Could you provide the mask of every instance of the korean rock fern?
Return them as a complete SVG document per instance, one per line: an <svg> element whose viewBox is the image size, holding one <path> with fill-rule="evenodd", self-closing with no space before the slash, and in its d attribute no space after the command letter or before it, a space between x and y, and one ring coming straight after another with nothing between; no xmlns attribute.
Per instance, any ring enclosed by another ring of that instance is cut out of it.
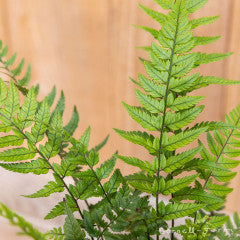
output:
<svg viewBox="0 0 240 240"><path fill-rule="evenodd" d="M150 33L155 39L151 46L143 47L149 54L149 60L141 59L147 72L147 76L139 74L139 81L132 80L137 85L136 96L142 106L133 106L123 103L124 106L131 118L141 125L147 131L125 131L116 129L117 133L124 138L147 149L153 157L152 163L133 157L117 155L123 162L139 168L141 172L127 176L126 180L132 187L156 198L151 217L160 222L161 227L165 227L163 222L174 231L182 233L184 239L204 239L208 236L204 233L203 228L214 229L220 227L226 220L226 216L219 216L217 212L224 204L226 195L233 190L225 185L237 174L231 170L240 163L232 158L239 156L240 152L238 148L240 144L238 127L240 110L239 106L226 117L226 123L219 122L202 122L196 125L191 124L203 110L204 106L199 104L204 97L189 95L193 91L212 84L226 85L240 82L209 76L203 76L198 73L191 74L191 71L201 65L226 58L230 54L220 53L208 54L193 51L196 46L210 44L220 37L194 36L193 31L196 27L214 22L217 16L190 20L189 15L197 10L205 4L207 0L155 0L162 8L168 10L167 16L141 5L141 9L161 25L160 30L139 26ZM207 148L199 139L198 146L186 151L181 148L198 139L201 134L207 132ZM186 225L176 226L174 220L186 216L192 217L192 220L186 220ZM149 240L155 233L158 240L160 234L149 230ZM170 200L166 205L161 199L165 196ZM187 232L190 227L195 229L192 235ZM169 238L175 239L173 231ZM186 176L186 171L191 173ZM169 219L171 224L166 224ZM183 200L191 200L187 202Z"/></svg>
<svg viewBox="0 0 240 240"><path fill-rule="evenodd" d="M194 37L193 30L199 26L213 23L218 17L206 17L190 20L189 15L203 6L208 0L154 0L163 8L168 10L166 15L140 5L143 10L161 25L158 30L147 27L139 27L150 33L155 39L151 46L141 47L149 53L149 60L141 59L148 75L139 74L139 81L132 80L137 86L136 95L141 105L135 107L124 103L124 106L131 117L146 130L128 132L116 129L117 133L132 143L139 144L147 150L152 158L151 161L115 154L108 160L99 165L99 151L107 143L108 137L95 147L89 149L90 127L84 131L80 139L76 139L73 135L78 126L79 116L75 107L69 123L64 126L62 121L65 105L64 93L53 108L56 92L55 88L43 99L39 100L38 93L39 86L28 88L31 72L30 65L24 77L20 79L24 63L24 59L14 68L15 54L7 59L7 47L0 46L1 73L10 77L7 81L0 80L0 166L10 171L23 174L32 173L37 175L51 173L54 178L35 193L25 196L31 198L47 197L55 193L62 193L62 200L46 214L45 220L53 219L61 215L66 215L64 225L44 233L37 230L27 221L3 204L0 204L0 215L8 219L11 224L21 228L22 234L38 240L54 239L79 240L115 240L184 239L224 239L229 236L230 231L224 232L223 224L232 230L234 239L238 239L239 216L234 215L235 227L222 212L227 196L232 190L227 184L237 174L231 170L240 164L235 158L240 155L240 104L225 117L225 121L193 123L205 106L199 104L204 97L190 94L195 90L214 84L228 85L240 83L239 81L233 81L212 76L203 76L199 73L191 73L192 70L203 64L224 59L231 54L219 53L207 54L193 51L196 46L210 44L220 37ZM122 176L120 170L115 168L117 158L130 165L137 167L140 171L132 175ZM187 150L182 148L195 141L195 146ZM98 200L90 204L89 198L98 197ZM66 178L72 178L70 184ZM177 224L176 219L180 220Z"/></svg>

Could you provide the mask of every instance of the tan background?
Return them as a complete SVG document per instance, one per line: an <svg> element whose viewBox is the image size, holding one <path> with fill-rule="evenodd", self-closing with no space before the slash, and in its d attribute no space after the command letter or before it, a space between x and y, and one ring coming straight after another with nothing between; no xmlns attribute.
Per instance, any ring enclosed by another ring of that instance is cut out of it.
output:
<svg viewBox="0 0 240 240"><path fill-rule="evenodd" d="M32 84L41 83L40 95L45 96L55 84L58 90L64 89L66 100L66 106L65 121L69 119L74 104L77 105L81 118L79 132L75 135L79 137L81 133L88 125L92 125L92 145L97 143L110 133L111 135L110 142L103 151L103 158L107 158L117 149L125 155L132 154L148 157L144 150L121 139L114 132L111 128L130 129L138 128L123 109L121 103L122 99L130 104L135 104L134 85L128 80L128 76L137 78L137 72L143 72L143 68L137 58L139 55L143 56L142 51L136 49L135 46L148 45L152 39L148 34L132 27L131 24L153 26L159 27L137 7L137 2L156 9L160 8L151 0L34 0L0 0L0 37L9 47L11 53L17 51L20 56L25 56L27 61L31 62L33 70ZM240 36L239 30L240 22L239 14L240 0L209 0L208 4L192 17L215 15L221 14L221 18L215 23L207 27L200 27L196 32L200 35L223 35L220 41L200 49L207 52L220 52L235 51L234 55L227 60L201 67L202 73L235 79L240 79L240 72L239 68ZM207 96L204 101L206 107L199 120L216 120L224 118L224 114L240 101L239 86L229 87L214 86L203 89L198 92ZM232 183L236 189L229 199L228 210L233 211L240 208L239 203L239 177ZM125 174L134 170L125 165L118 164Z"/></svg>

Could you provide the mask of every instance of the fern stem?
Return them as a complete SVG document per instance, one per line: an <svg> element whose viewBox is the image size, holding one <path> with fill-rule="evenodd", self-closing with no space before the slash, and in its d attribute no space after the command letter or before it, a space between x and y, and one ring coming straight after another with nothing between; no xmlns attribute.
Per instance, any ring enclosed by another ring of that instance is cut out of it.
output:
<svg viewBox="0 0 240 240"><path fill-rule="evenodd" d="M62 182L69 193L73 199L75 203L82 218L83 220L84 218L84 216L80 208L80 206L79 206L77 201L71 192L64 180L65 179L60 178L62 177L57 174L59 178L63 181ZM52 167L52 170L54 171L55 175L56 173L53 169ZM50 162L49 164L51 165Z"/></svg>
<svg viewBox="0 0 240 240"><path fill-rule="evenodd" d="M231 131L224 144L222 147L221 151L217 157L215 164L216 162L217 164L220 158L223 153L224 150L227 145L229 140L231 137L233 133L234 129L232 130ZM204 190L212 174L212 171L211 171L208 177L205 182L204 187L203 185ZM235 126L237 126L238 122L239 124L240 118L240 117L239 117L236 122Z"/></svg>
<svg viewBox="0 0 240 240"><path fill-rule="evenodd" d="M219 159L223 153L224 150L226 146L227 145L230 138L233 132L233 130L231 130L231 131L221 150L221 151L217 157L216 161L214 162L217 163L218 163ZM209 180L212 175L212 171L211 171L205 182L203 186L203 189L205 189L207 184ZM236 124L237 124L240 118L238 118L238 120Z"/></svg>
<svg viewBox="0 0 240 240"><path fill-rule="evenodd" d="M171 225L172 228L175 227L175 223L174 218L173 220L172 218ZM174 240L174 231L171 231L171 240ZM174 197L173 192L171 195L171 199L175 198ZM171 172L171 179L173 179L173 176ZM171 203L174 204L174 203L175 202Z"/></svg>
<svg viewBox="0 0 240 240"><path fill-rule="evenodd" d="M120 214L116 216L113 220L111 220L108 224L103 230L101 234L102 235L97 238L97 240L99 240L104 237L103 236L104 233L116 220L125 212L126 208L127 207L123 208L123 209Z"/></svg>
<svg viewBox="0 0 240 240"><path fill-rule="evenodd" d="M49 162L40 151L36 148L38 152L48 164L52 170L61 180L64 186L68 192L71 196L75 203L78 209L78 211L80 215L82 218L83 220L84 218L84 216L77 201L77 200L72 193L68 187L66 183L62 177L57 173L56 172L52 166Z"/></svg>
<svg viewBox="0 0 240 240"><path fill-rule="evenodd" d="M50 167L55 174L60 178L64 186L68 192L71 196L75 203L78 209L78 211L80 215L82 218L83 220L84 218L84 216L81 210L79 205L78 204L77 200L72 193L68 187L66 183L62 177L57 173L56 172L52 166L49 162L40 151L36 148L37 151L45 161L46 162L47 162Z"/></svg>
<svg viewBox="0 0 240 240"><path fill-rule="evenodd" d="M50 167L55 174L60 178L64 186L68 192L71 196L75 203L79 213L82 218L83 220L84 218L84 216L77 201L77 200L72 193L68 187L65 181L64 182L64 178L63 178L57 173L56 172L52 166L49 162L40 151L36 148L37 151L45 161L46 162L47 162Z"/></svg>
<svg viewBox="0 0 240 240"><path fill-rule="evenodd" d="M46 163L47 161L47 163L55 174L60 178L64 186L73 199L75 203L82 218L83 220L84 218L84 217L79 205L78 204L77 200L72 193L68 187L65 181L64 182L64 177L60 176L54 169L50 163L49 160L50 156L48 159L42 154L40 150L36 147L37 152L38 152L45 161ZM27 137L24 133L23 131L23 134ZM48 155L51 156L51 154ZM19 130L21 131L20 128ZM27 139L29 140L28 137Z"/></svg>
<svg viewBox="0 0 240 240"><path fill-rule="evenodd" d="M174 240L174 231L171 231L171 240ZM175 225L175 223L174 218L171 222L172 227L171 225L172 229Z"/></svg>
<svg viewBox="0 0 240 240"><path fill-rule="evenodd" d="M150 240L151 240L150 233L149 234L148 224L145 218L144 221L144 222L147 228L147 233L146 231L147 239Z"/></svg>
<svg viewBox="0 0 240 240"><path fill-rule="evenodd" d="M166 90L164 98L164 108L163 115L162 126L160 132L159 148L158 155L158 169L157 173L158 187L159 188L160 170L160 159L162 147L163 133L165 125L165 121L167 108L167 98L169 90L169 86L170 82L172 69L173 65L173 58L175 50L176 40L178 32L178 26L180 15L180 8L178 12L178 13L176 30L173 43L173 46L171 50L170 64L168 74L168 76ZM156 210L158 217L159 215L158 203L159 201L159 194L157 191L156 198ZM157 236L157 240L159 240L159 236ZM174 219L173 221L173 226L174 224ZM173 239L172 236L171 239ZM179 7L181 6L180 4Z"/></svg>
<svg viewBox="0 0 240 240"><path fill-rule="evenodd" d="M112 203L109 198L108 195L104 189L100 179L98 177L92 166L89 164L86 158L85 154L81 154L79 151L79 154L83 157L89 168L90 168L98 182L103 192L103 193L107 200L110 204L112 207ZM74 146L76 145L74 144L73 144Z"/></svg>
<svg viewBox="0 0 240 240"><path fill-rule="evenodd" d="M87 200L84 200L85 203L88 209L89 210L90 210L90 206ZM78 181L77 180L76 178L72 177L75 183L75 185L76 185ZM91 236L91 240L94 240L93 236L92 238ZM99 226L98 225L98 229L101 230ZM103 239L102 238L102 240L103 240Z"/></svg>
<svg viewBox="0 0 240 240"><path fill-rule="evenodd" d="M87 200L84 200L85 203L88 208L89 210L90 208L90 206Z"/></svg>
<svg viewBox="0 0 240 240"><path fill-rule="evenodd" d="M6 72L2 71L0 71L0 73L4 74L14 80L13 76ZM4 67L4 69L5 69L5 68Z"/></svg>
<svg viewBox="0 0 240 240"><path fill-rule="evenodd" d="M99 183L100 186L103 192L103 193L107 200L110 204L112 207L112 203L109 198L108 195L104 189L100 179L98 177L92 166L90 165L86 159L85 155L84 155L80 153L82 156L83 158L84 156L85 161L93 173Z"/></svg>
<svg viewBox="0 0 240 240"><path fill-rule="evenodd" d="M88 209L89 210L90 210L90 206L87 200L84 200L85 203ZM98 229L101 231L101 229L97 224ZM95 240L93 239L95 238L91 237L92 240ZM100 239L104 240L103 237Z"/></svg>

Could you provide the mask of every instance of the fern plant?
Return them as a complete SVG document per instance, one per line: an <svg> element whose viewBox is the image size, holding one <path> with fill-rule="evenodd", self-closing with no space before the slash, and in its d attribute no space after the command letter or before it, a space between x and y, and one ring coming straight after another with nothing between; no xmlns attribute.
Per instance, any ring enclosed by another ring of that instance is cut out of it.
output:
<svg viewBox="0 0 240 240"><path fill-rule="evenodd" d="M99 152L107 142L108 136L98 145L89 149L90 127L85 130L80 139L75 139L73 135L78 125L79 117L75 106L71 119L67 125L63 126L62 119L65 106L65 99L63 91L55 107L51 110L56 94L56 87L41 101L37 100L39 86L27 88L28 81L20 81L9 66L15 63L7 59L2 59L4 73L12 79L6 82L0 79L0 102L1 106L0 113L0 130L2 134L0 138L0 166L10 171L23 174L32 173L37 175L51 173L54 179L50 181L38 191L24 197L33 198L49 197L51 194L64 192L62 200L51 210L45 216L46 221L62 215L66 215L64 226L53 229L45 233L41 233L20 216L3 204L0 205L0 215L8 219L11 224L21 228L21 233L35 239L129 239L129 236L137 237L142 226L146 227L146 217L151 214L148 205L148 197L140 196L140 192L129 188L119 170L115 169L116 157L112 157L99 166ZM102 198L95 204L89 204L88 199L94 197ZM72 177L74 184L67 183L66 177ZM5 56L7 47L1 49L0 55ZM132 229L129 234L120 234L128 229ZM137 213L136 208L145 208ZM134 226L136 221L139 225L139 229ZM20 95L22 95L23 103L20 102ZM72 214L77 211L77 218ZM87 204L87 209L83 206Z"/></svg>
<svg viewBox="0 0 240 240"><path fill-rule="evenodd" d="M139 26L155 38L150 47L141 47L149 53L150 60L141 59L148 75L139 74L139 81L131 80L137 85L136 96L141 106L130 106L124 102L124 106L131 117L145 129L144 131L125 131L116 129L116 132L129 141L145 148L152 158L151 162L134 157L125 156L115 153L110 159L99 165L99 152L108 140L108 136L97 146L89 149L90 127L83 132L81 138L77 139L73 136L78 126L79 118L76 106L68 124L64 126L62 122L65 106L64 92L53 108L56 92L55 86L43 100L39 100L38 95L39 86L28 88L31 72L30 64L22 79L23 59L18 66L13 68L16 54L6 59L7 49L0 44L0 58L2 73L10 78L6 81L0 80L0 130L2 134L0 138L0 166L10 171L23 174L32 173L37 175L51 173L54 180L50 181L38 191L24 197L33 198L49 197L53 193L62 193L62 200L46 214L45 220L53 219L61 215L66 215L64 225L44 233L37 230L27 221L3 204L0 204L0 215L8 219L11 224L20 227L23 235L36 239L74 240L89 239L99 240L136 239L140 240L159 239L226 239L231 232L224 232L222 227L225 223L232 230L234 239L238 239L238 230L231 225L228 217L222 213L227 196L233 189L227 186L237 173L231 171L240 164L235 158L240 155L240 104L225 117L225 122L204 122L192 124L205 107L199 104L204 97L189 94L198 89L213 84L232 85L240 82L211 76L203 76L198 73L193 74L189 73L200 65L224 59L231 54L219 53L207 54L193 51L196 46L212 43L220 37L199 37L192 34L196 27L214 22L219 16L207 17L190 20L189 15L203 6L208 0L155 0L162 8L169 11L166 15L141 5L140 6L146 13L161 25L160 30ZM120 170L115 168L116 158L139 169L137 173L123 177ZM181 149L190 143L198 141L198 146L188 150ZM98 201L90 204L89 198L98 197ZM207 141L198 140L203 133ZM239 218L235 215L236 228L239 224ZM65 180L69 177L73 179L72 184ZM175 221L180 220L180 224Z"/></svg>
<svg viewBox="0 0 240 240"><path fill-rule="evenodd" d="M167 15L158 12L141 5L141 9L161 25L160 30L139 26L152 35L155 40L150 46L141 47L149 53L149 60L141 59L147 73L147 77L139 73L139 81L132 80L138 87L135 92L141 106L132 106L122 103L130 116L147 131L126 131L115 129L118 134L129 141L145 148L153 157L152 163L133 157L117 155L119 159L128 164L139 168L141 172L126 177L127 181L132 187L152 196L157 200L152 210L156 218L165 221L170 220L173 231L185 232L190 227L195 228L194 235L190 237L186 233L183 239L204 239L203 231L199 231L207 226L211 229L218 227L226 221L226 216L211 216L213 212L219 210L224 203L226 195L233 190L224 184L230 181L237 174L230 170L240 163L232 158L240 155L239 148L239 131L234 128L239 126L240 105L226 117L226 123L216 122L202 122L193 126L189 126L203 110L204 106L199 104L204 97L188 94L195 90L213 84L230 85L240 82L211 76L203 76L198 73L193 74L189 73L200 65L224 59L231 54L219 53L207 54L193 51L196 46L210 44L220 37L201 37L193 35L193 31L196 27L214 22L219 17L215 16L190 20L189 15L197 10L205 4L207 0L168 0L155 0L162 8L169 11ZM181 148L195 141L207 131L207 149L199 139L197 147L184 151ZM175 219L191 215L193 222L187 219L185 225L175 227ZM161 201L162 196L166 196L171 200L166 204ZM174 232L171 232L171 239L174 239ZM184 176L185 172L191 172L190 175ZM192 200L189 202L183 202L183 200ZM155 233L151 232L150 236Z"/></svg>
<svg viewBox="0 0 240 240"><path fill-rule="evenodd" d="M84 132L82 137L78 140L72 137L78 125L79 117L75 106L70 122L64 127L62 123L62 116L64 111L65 101L63 91L55 108L51 112L50 109L55 99L56 91L55 87L43 101L37 101L38 86L28 89L24 87L29 81L30 73L29 66L26 76L19 80L15 77L20 74L23 66L22 62L15 70L10 70L9 66L13 64L16 54L6 60L1 59L4 69L4 73L12 79L6 84L0 79L0 87L1 109L0 113L1 125L0 131L5 134L0 139L0 146L3 150L0 154L0 166L10 171L21 173L46 174L51 171L55 181L50 181L40 190L26 197L34 198L47 197L54 193L66 191L67 193L63 200L59 203L46 215L45 219L51 219L66 213L68 215L65 226L67 239L71 239L71 225L73 217L70 213L77 211L83 220L86 214L80 207L78 202L79 198L88 204L86 199L94 196L99 197L104 196L109 203L121 182L122 177L118 169L112 174L116 160L114 156L96 169L95 167L99 161L98 151L107 143L108 135L100 144L93 148L88 150L90 134L90 127ZM2 215L8 218L10 222L21 227L24 233L36 239L41 239L35 232L30 230L30 225L4 205L2 205ZM55 229L46 235L55 238L60 237L60 231L63 235L62 229ZM75 179L76 185L68 184L64 179L69 176ZM19 91L27 96L20 107L20 96ZM60 163L52 163L51 159L58 156ZM85 236L85 232L79 229L76 236ZM5 56L7 51L5 46L1 51L1 57ZM113 174L106 184L101 181ZM82 166L87 166L87 170L81 172ZM14 218L20 219L17 223Z"/></svg>

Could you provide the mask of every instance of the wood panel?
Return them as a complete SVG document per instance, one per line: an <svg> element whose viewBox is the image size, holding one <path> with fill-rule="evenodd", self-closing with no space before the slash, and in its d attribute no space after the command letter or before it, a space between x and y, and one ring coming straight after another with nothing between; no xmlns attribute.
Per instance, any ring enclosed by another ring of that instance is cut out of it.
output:
<svg viewBox="0 0 240 240"><path fill-rule="evenodd" d="M32 62L33 72L33 84L41 83L40 96L45 96L55 84L59 91L63 89L66 96L66 107L65 122L69 119L74 103L78 107L80 114L80 128L75 136L79 136L88 125L92 125L92 145L97 143L110 133L111 135L110 142L102 152L103 159L108 158L117 148L123 155L135 155L147 159L149 158L146 152L141 148L127 142L116 135L111 128L132 129L140 129L128 116L121 104L122 99L132 105L137 103L134 93L134 85L128 80L128 76L136 78L138 72L144 72L143 68L136 56L145 56L142 52L134 47L147 45L153 40L148 34L132 27L131 24L153 26L158 26L136 6L138 2L156 9L160 8L151 0L133 0L129 1L109 0L53 0L49 1L45 0L16 0L0 0L0 37L10 46L10 52L18 51L20 56L26 56L26 60ZM240 5L239 0L210 0L208 4L193 17L221 14L221 18L215 23L207 27L200 27L195 34L204 35L223 35L222 39L211 46L200 48L207 52L234 50L239 52L239 33L238 29L239 23L238 12ZM216 86L199 90L198 94L206 95L204 102L206 107L199 120L216 120L223 118L224 112L240 100L238 87L227 88ZM239 78L240 72L238 65L240 54L236 54L228 60L204 66L200 69L205 75L215 75L221 77ZM131 173L134 169L128 166L118 163L124 174ZM234 194L234 199L238 198Z"/></svg>
<svg viewBox="0 0 240 240"><path fill-rule="evenodd" d="M240 66L239 68L240 60L240 56L239 52L240 48L240 40L239 27L240 21L239 16L240 2L237 0L232 1L232 12L230 22L229 38L226 44L228 47L228 51L235 53L228 62L226 74L230 79L234 79L239 80L240 78ZM240 197L239 191L240 193L240 167L234 170L239 174L235 177L231 183L231 187L235 190L229 195L227 205L227 210L231 212L237 211L240 212L240 207L239 203ZM230 111L240 103L240 85L235 86L227 87L224 100L224 105L227 113Z"/></svg>

